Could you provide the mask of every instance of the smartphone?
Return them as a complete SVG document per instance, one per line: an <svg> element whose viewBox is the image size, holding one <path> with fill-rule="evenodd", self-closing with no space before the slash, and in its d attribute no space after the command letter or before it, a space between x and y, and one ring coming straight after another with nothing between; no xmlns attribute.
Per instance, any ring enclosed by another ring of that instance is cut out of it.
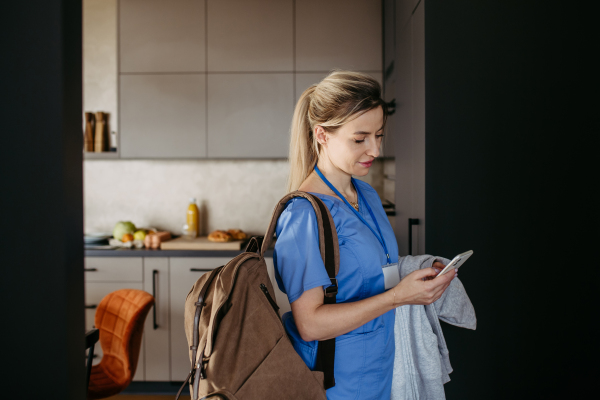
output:
<svg viewBox="0 0 600 400"><path fill-rule="evenodd" d="M468 251L458 255L440 272L437 276L443 275L451 269L458 269L473 253L472 249Z"/></svg>

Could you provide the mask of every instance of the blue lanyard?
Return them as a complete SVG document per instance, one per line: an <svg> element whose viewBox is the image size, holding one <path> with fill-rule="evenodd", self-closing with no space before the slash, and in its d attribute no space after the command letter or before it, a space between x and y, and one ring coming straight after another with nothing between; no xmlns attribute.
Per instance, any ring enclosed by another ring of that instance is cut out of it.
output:
<svg viewBox="0 0 600 400"><path fill-rule="evenodd" d="M387 259L388 264L391 262L388 250L382 233L381 232L380 227L368 203L362 194L358 186L359 185L354 184L356 190L358 195L362 200L366 207L371 217L374 222L378 232L377 234L375 231L363 217L347 200L325 177L321 172L315 164L315 171L319 176L337 196L345 202L345 203L354 213L372 232L376 237L382 246L385 252ZM354 178L352 178L353 183L354 183Z"/></svg>

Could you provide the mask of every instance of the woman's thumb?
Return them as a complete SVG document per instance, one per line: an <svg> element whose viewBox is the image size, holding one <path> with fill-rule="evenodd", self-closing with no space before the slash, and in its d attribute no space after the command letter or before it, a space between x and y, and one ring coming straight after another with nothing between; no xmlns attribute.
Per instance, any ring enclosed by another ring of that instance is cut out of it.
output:
<svg viewBox="0 0 600 400"><path fill-rule="evenodd" d="M417 279L421 279L429 277L435 277L440 272L435 269L431 267L432 268L425 268L414 272L416 280Z"/></svg>

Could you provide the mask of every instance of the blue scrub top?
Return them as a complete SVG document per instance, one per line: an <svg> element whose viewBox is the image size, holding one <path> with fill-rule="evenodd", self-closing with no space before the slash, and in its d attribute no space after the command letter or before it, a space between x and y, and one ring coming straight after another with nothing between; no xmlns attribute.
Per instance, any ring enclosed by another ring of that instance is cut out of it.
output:
<svg viewBox="0 0 600 400"><path fill-rule="evenodd" d="M336 338L335 369L336 386L327 390L327 399L390 399L395 346L394 341L394 311L392 310L354 330ZM304 198L295 198L288 202L278 221L276 229L277 240L274 251L275 276L280 290L287 294L290 304L298 299L304 291L320 286L327 287L330 283L319 249L317 219L311 204ZM381 244L375 236L343 201L328 195L312 193L321 199L329 209L334 221L339 241L340 256L337 303L355 302L385 292L382 266L387 264L387 258ZM375 190L365 182L353 179L354 185L360 189L365 199L369 204L384 236L392 262L398 262L398 251L396 239L379 197ZM295 349L311 370L315 368L318 341L306 342L299 335L292 313L288 312L283 315L284 326ZM363 201L359 197L359 211L365 220L375 229L375 225Z"/></svg>

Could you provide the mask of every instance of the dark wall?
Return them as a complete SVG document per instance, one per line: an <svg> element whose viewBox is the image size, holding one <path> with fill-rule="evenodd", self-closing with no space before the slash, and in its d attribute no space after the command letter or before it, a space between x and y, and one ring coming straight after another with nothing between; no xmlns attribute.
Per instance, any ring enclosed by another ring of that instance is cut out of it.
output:
<svg viewBox="0 0 600 400"><path fill-rule="evenodd" d="M2 254L0 270L0 288L2 353L2 398L84 399L84 346L83 253L82 140L81 1L35 0L2 2L0 8L3 19L0 40L0 77L2 140L0 145Z"/></svg>
<svg viewBox="0 0 600 400"><path fill-rule="evenodd" d="M472 248L475 253L459 272L478 314L478 327L475 332L444 325L454 371L446 387L447 399L566 398L581 398L600 375L598 363L597 309L599 289L595 252L597 245L597 198L598 170L593 153L592 139L598 136L597 119L591 112L590 75L585 72L590 45L582 6L542 1L460 1L426 0L426 175L427 253L449 257Z"/></svg>

